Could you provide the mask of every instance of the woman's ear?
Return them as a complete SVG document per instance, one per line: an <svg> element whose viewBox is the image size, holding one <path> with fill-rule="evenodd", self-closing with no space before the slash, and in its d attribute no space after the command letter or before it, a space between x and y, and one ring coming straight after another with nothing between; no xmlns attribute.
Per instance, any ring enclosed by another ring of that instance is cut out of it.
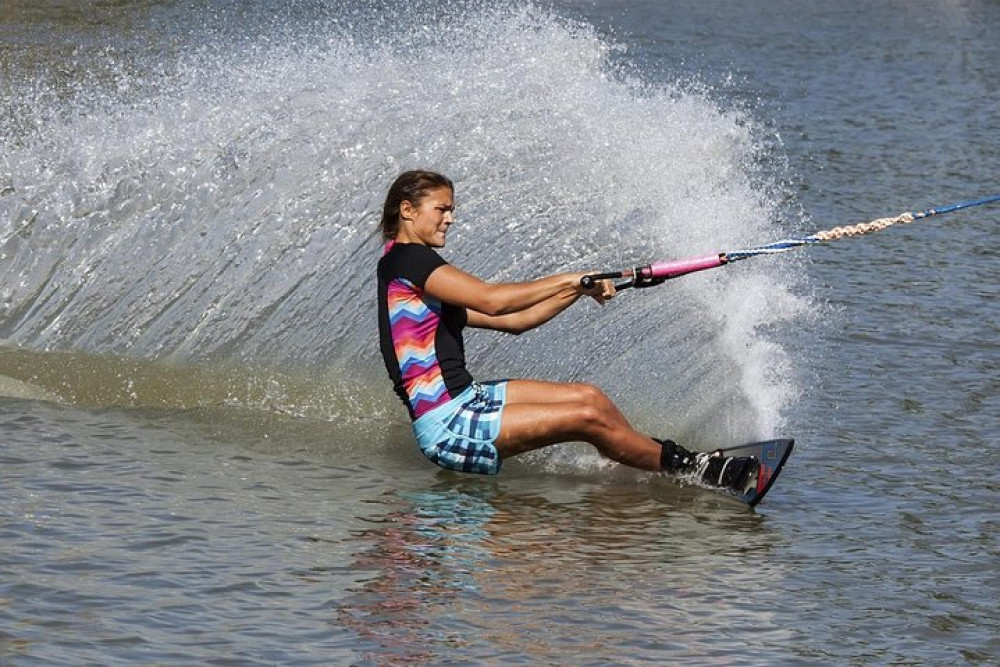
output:
<svg viewBox="0 0 1000 667"><path fill-rule="evenodd" d="M399 211L400 209L400 217L403 219L412 219L414 215L415 209L411 201L407 200L403 200L400 204Z"/></svg>

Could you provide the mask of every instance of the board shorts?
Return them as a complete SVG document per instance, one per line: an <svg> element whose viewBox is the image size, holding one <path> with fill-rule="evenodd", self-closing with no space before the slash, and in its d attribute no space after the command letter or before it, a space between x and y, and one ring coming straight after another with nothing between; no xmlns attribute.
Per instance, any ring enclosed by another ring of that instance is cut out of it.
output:
<svg viewBox="0 0 1000 667"><path fill-rule="evenodd" d="M431 461L444 468L461 472L492 475L498 474L501 462L495 443L500 433L501 419L506 397L507 380L481 383L474 382L458 396L422 415L413 424L413 430L422 453Z"/></svg>

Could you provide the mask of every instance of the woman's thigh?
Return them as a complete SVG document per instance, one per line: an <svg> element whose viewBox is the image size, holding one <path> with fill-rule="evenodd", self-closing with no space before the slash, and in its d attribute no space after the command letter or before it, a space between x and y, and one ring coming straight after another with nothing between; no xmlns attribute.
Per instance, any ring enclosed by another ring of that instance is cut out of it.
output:
<svg viewBox="0 0 1000 667"><path fill-rule="evenodd" d="M585 413L590 408L585 404L573 401L563 402L550 402L542 403L508 402L504 408L499 435L495 441L495 445L502 458L515 455L557 443L581 439L585 437L583 426L586 418Z"/></svg>
<svg viewBox="0 0 1000 667"><path fill-rule="evenodd" d="M520 404L539 404L577 402L590 403L600 393L589 385L577 383L554 382L541 380L514 379L507 382L506 399L507 405Z"/></svg>

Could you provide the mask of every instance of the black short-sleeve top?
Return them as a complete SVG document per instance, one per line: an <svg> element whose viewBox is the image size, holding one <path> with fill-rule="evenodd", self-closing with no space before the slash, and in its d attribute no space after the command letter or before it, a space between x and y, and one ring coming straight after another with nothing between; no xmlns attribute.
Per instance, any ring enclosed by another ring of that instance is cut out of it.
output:
<svg viewBox="0 0 1000 667"><path fill-rule="evenodd" d="M441 302L424 293L425 282L434 270L447 263L436 251L427 246L389 241L378 264L378 311L380 346L384 362L396 392L406 405L413 420L454 398L474 381L466 367L462 331L468 322L465 308Z"/></svg>

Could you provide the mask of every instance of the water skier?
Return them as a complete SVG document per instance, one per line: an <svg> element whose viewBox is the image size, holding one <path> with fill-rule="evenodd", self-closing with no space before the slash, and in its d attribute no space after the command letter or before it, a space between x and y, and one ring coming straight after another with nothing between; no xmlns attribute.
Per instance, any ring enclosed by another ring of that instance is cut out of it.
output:
<svg viewBox="0 0 1000 667"><path fill-rule="evenodd" d="M757 470L754 459L692 453L669 440L657 440L635 431L611 400L598 388L589 384L522 379L476 382L466 368L462 330L468 326L518 334L542 325L587 295L602 305L616 295L611 281L600 281L590 290L580 284L585 273L560 273L521 283L487 283L446 262L435 250L445 246L447 232L454 219L454 185L445 175L417 169L400 174L387 192L380 226L385 247L378 265L378 313L381 353L395 389L409 411L418 445L426 457L443 468L471 473L497 474L504 459L557 443L581 441L593 444L604 457L644 471L697 472L717 485L738 486Z"/></svg>

